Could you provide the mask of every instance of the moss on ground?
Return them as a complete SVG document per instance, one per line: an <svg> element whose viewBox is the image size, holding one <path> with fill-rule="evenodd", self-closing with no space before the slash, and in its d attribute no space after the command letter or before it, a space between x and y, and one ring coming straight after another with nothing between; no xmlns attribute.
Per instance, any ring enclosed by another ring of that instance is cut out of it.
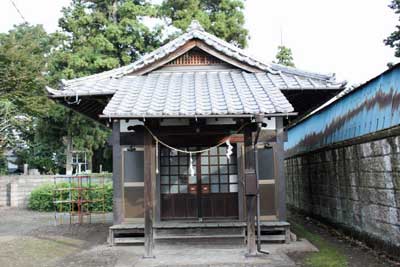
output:
<svg viewBox="0 0 400 267"><path fill-rule="evenodd" d="M309 255L305 258L304 265L312 267L345 267L349 266L346 256L337 248L325 240L320 236L307 231L303 225L291 222L291 228L296 235L300 238L305 238L316 246L320 251Z"/></svg>

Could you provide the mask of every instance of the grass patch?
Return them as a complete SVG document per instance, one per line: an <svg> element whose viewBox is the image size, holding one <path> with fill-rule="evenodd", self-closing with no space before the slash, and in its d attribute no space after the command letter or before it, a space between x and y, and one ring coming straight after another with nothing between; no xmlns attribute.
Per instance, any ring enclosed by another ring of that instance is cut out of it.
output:
<svg viewBox="0 0 400 267"><path fill-rule="evenodd" d="M291 228L296 235L300 238L305 238L313 244L319 249L319 252L313 253L306 257L304 264L311 267L348 267L348 262L346 256L342 254L339 250L330 244L326 241L320 236L312 233L306 230L303 225L291 222Z"/></svg>

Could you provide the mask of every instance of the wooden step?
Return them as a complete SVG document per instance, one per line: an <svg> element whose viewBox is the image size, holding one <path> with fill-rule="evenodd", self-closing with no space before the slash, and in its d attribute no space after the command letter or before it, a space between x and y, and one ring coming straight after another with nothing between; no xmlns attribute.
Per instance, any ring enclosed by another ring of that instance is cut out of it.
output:
<svg viewBox="0 0 400 267"><path fill-rule="evenodd" d="M114 238L114 244L144 244L144 238L136 237L126 237L122 238Z"/></svg>
<svg viewBox="0 0 400 267"><path fill-rule="evenodd" d="M235 247L235 248L239 247L243 247L245 244L245 236L222 236L218 237L214 236L204 236L190 237L184 236L182 237L176 236L173 237L158 238L154 240L157 247L158 246L176 246L174 245L183 246L188 246L186 245L195 246L222 246Z"/></svg>
<svg viewBox="0 0 400 267"><path fill-rule="evenodd" d="M196 236L219 236L240 235L244 235L245 233L245 229L244 227L241 227L237 228L164 228L158 228L154 229L155 236L185 236L189 237Z"/></svg>
<svg viewBox="0 0 400 267"><path fill-rule="evenodd" d="M242 222L159 222L154 224L154 239L157 243L168 244L196 244L196 242L200 244L244 244L246 239L246 223ZM110 227L109 241L111 245L118 244L144 244L144 224L138 223L136 224L128 224L114 225ZM266 243L289 242L290 236L290 224L286 222L261 222L261 242Z"/></svg>
<svg viewBox="0 0 400 267"><path fill-rule="evenodd" d="M286 236L284 235L261 235L261 238L260 236L261 241L285 241Z"/></svg>
<svg viewBox="0 0 400 267"><path fill-rule="evenodd" d="M177 236L158 236L153 239L160 240L165 239L163 240L172 239L206 239L223 238L227 238L225 239L234 238L243 238L246 236L242 235L210 235L192 236L181 236L175 235Z"/></svg>

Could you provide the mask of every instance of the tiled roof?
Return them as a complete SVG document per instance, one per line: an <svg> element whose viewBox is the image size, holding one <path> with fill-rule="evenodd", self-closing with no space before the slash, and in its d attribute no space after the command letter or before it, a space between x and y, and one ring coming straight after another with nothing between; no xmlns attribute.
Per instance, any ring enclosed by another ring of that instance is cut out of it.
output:
<svg viewBox="0 0 400 267"><path fill-rule="evenodd" d="M224 71L190 72L179 73L175 72L155 72L141 76L126 76L122 78L112 80L112 86L119 88L103 111L103 117L153 117L193 116L216 115L228 115L290 113L294 109L282 93L272 82L268 74L264 73L250 73L234 70ZM96 86L102 87L101 82L97 82ZM103 82L110 84L110 80Z"/></svg>
<svg viewBox="0 0 400 267"><path fill-rule="evenodd" d="M80 78L69 80L63 80L61 90L56 90L48 88L49 93L55 96L64 96L80 94L90 95L103 94L113 94L115 91L110 86L106 89L96 87L92 87L93 91L88 91L87 86L88 82L91 86L98 81L108 80L122 77L134 71L141 69L174 52L192 39L198 39L203 41L208 45L220 52L239 61L259 69L270 74L272 79L280 89L302 88L303 89L320 89L341 88L346 84L336 82L334 75L325 75L302 71L298 69L287 67L277 64L266 64L250 56L243 50L215 36L208 33L194 20L186 32L177 38L163 46L144 56L140 59L128 65L108 71Z"/></svg>
<svg viewBox="0 0 400 267"><path fill-rule="evenodd" d="M293 112L293 108L280 90L333 89L342 89L346 83L336 83L334 75L325 75L302 71L297 69L274 64L265 64L248 55L242 50L204 31L197 22L193 22L188 30L179 37L129 65L97 74L62 82L61 90L47 89L50 95L56 98L85 96L108 95L113 97L103 112L103 117L141 117L158 116L162 117L175 116L244 115L287 113ZM138 71L168 56L193 39L204 41L209 47L231 58L258 69L260 72L250 73L228 67L200 69L187 68L181 71L177 69L169 72L165 69L151 72L143 75L133 75L133 72Z"/></svg>
<svg viewBox="0 0 400 267"><path fill-rule="evenodd" d="M323 79L316 74L305 75L308 73L297 71L299 70L282 67L282 69L286 69L286 72L281 71L275 74L268 72L262 73L266 75L269 84L282 90L297 89L301 89L305 90L310 89L338 89L343 87L344 83L333 83L329 80ZM89 79L66 87L62 90L55 90L50 88L46 88L53 97L75 96L76 95L82 96L93 95L113 95L118 89L120 85L126 82L125 76L117 78L95 79Z"/></svg>

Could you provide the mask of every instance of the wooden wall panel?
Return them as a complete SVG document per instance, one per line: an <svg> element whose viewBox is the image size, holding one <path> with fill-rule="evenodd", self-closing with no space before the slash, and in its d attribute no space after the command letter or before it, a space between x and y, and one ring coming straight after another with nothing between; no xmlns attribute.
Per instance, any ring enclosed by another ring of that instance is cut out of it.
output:
<svg viewBox="0 0 400 267"><path fill-rule="evenodd" d="M276 215L275 200L275 185L273 184L260 184L260 206L261 216L267 216Z"/></svg>
<svg viewBox="0 0 400 267"><path fill-rule="evenodd" d="M144 216L144 188L142 187L125 187L124 190L125 215L125 218L143 218Z"/></svg>

